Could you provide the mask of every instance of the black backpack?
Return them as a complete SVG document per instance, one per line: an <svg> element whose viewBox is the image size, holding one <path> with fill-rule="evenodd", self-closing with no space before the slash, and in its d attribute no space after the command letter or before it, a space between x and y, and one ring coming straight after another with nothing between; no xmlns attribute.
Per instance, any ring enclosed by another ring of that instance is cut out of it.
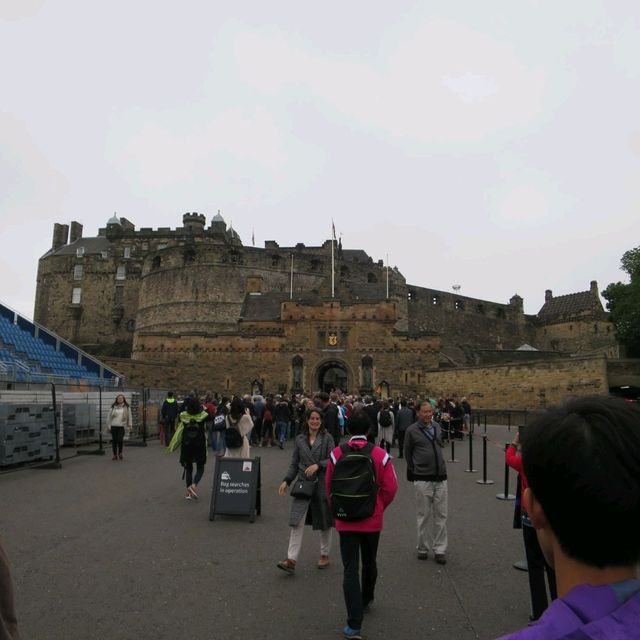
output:
<svg viewBox="0 0 640 640"><path fill-rule="evenodd" d="M371 454L374 445L368 443L362 448L352 449L347 442L340 446L342 454L336 463L331 480L330 493L333 514L336 519L343 521L356 521L370 517L375 511L378 488L376 481L375 467Z"/></svg>
<svg viewBox="0 0 640 640"><path fill-rule="evenodd" d="M235 449L239 448L243 446L243 437L237 427L233 425L228 421L224 434L225 447L229 449Z"/></svg>
<svg viewBox="0 0 640 640"><path fill-rule="evenodd" d="M182 443L187 446L195 445L200 438L204 435L203 429L201 423L195 420L190 420L189 422L184 424L182 438Z"/></svg>
<svg viewBox="0 0 640 640"><path fill-rule="evenodd" d="M392 421L390 412L388 410L384 410L380 412L379 421L379 423L381 427L388 427L392 425Z"/></svg>

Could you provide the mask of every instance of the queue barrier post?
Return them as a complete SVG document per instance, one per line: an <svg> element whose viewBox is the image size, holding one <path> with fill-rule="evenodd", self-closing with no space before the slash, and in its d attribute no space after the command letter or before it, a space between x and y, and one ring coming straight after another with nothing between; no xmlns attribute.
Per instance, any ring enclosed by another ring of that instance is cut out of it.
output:
<svg viewBox="0 0 640 640"><path fill-rule="evenodd" d="M509 466L505 463L504 486L504 492L496 495L496 498L500 500L515 500L516 496L508 493L509 487ZM505 443L505 455L510 443Z"/></svg>
<svg viewBox="0 0 640 640"><path fill-rule="evenodd" d="M478 471L477 470L473 468L473 437L469 437L469 465L467 469L465 469L465 472L470 473L475 473Z"/></svg>
<svg viewBox="0 0 640 640"><path fill-rule="evenodd" d="M489 485L494 483L494 481L487 479L487 438L486 433L483 437L483 476L482 480L475 481L479 484Z"/></svg>
<svg viewBox="0 0 640 640"><path fill-rule="evenodd" d="M454 463L459 463L460 461L455 458L455 439L451 437L450 441L451 445L451 457L449 461L447 462Z"/></svg>

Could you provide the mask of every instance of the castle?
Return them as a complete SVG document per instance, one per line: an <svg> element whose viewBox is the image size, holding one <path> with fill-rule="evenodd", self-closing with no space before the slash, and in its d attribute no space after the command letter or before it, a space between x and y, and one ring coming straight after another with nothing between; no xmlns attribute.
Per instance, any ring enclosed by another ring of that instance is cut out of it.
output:
<svg viewBox="0 0 640 640"><path fill-rule="evenodd" d="M296 392L337 387L354 393L419 394L429 391L437 373L480 366L498 366L597 354L615 355L617 347L611 325L599 299L597 283L592 282L588 291L555 297L547 290L545 303L537 315L526 315L518 294L503 304L408 284L400 271L373 259L362 249L347 249L329 240L318 246L280 247L276 241L266 241L264 248L246 246L218 212L208 225L204 214L186 213L180 228L137 228L125 218L112 217L95 237L84 237L81 223L54 224L52 248L39 260L34 320L87 351L109 361L126 374L130 384L243 392Z"/></svg>

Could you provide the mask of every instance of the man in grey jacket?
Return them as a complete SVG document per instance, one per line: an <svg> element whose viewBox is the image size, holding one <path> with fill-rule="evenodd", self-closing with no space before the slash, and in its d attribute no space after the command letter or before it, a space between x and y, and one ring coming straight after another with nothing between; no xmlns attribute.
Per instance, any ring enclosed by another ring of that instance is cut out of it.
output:
<svg viewBox="0 0 640 640"><path fill-rule="evenodd" d="M433 420L433 408L427 399L420 403L417 414L418 420L408 428L405 435L404 450L407 466L407 480L413 481L416 500L417 522L417 557L426 561L431 550L434 554L436 563L446 564L448 494L446 465L444 460L441 428L440 424ZM433 517L433 526L429 523Z"/></svg>

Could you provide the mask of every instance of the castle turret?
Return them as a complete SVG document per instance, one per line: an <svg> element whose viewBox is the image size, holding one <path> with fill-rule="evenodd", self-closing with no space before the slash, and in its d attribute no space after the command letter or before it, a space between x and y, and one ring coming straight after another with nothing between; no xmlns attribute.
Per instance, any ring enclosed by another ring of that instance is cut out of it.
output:
<svg viewBox="0 0 640 640"><path fill-rule="evenodd" d="M200 233L204 232L204 228L206 223L206 218L204 215L195 212L191 213L185 213L183 216L183 227L187 230L194 233Z"/></svg>
<svg viewBox="0 0 640 640"><path fill-rule="evenodd" d="M107 221L106 230L106 234L107 238L111 240L118 237L122 234L122 226L120 220L114 211L114 215Z"/></svg>
<svg viewBox="0 0 640 640"><path fill-rule="evenodd" d="M69 232L69 226L63 224L55 223L54 226L52 244L52 248L54 251L58 249L67 244Z"/></svg>
<svg viewBox="0 0 640 640"><path fill-rule="evenodd" d="M224 235L226 232L226 224L223 217L221 215L219 209L218 212L212 219L210 230L211 229L212 233L216 234L220 234Z"/></svg>
<svg viewBox="0 0 640 640"><path fill-rule="evenodd" d="M546 302L550 301L553 297L552 290L548 289L545 292L545 302Z"/></svg>

